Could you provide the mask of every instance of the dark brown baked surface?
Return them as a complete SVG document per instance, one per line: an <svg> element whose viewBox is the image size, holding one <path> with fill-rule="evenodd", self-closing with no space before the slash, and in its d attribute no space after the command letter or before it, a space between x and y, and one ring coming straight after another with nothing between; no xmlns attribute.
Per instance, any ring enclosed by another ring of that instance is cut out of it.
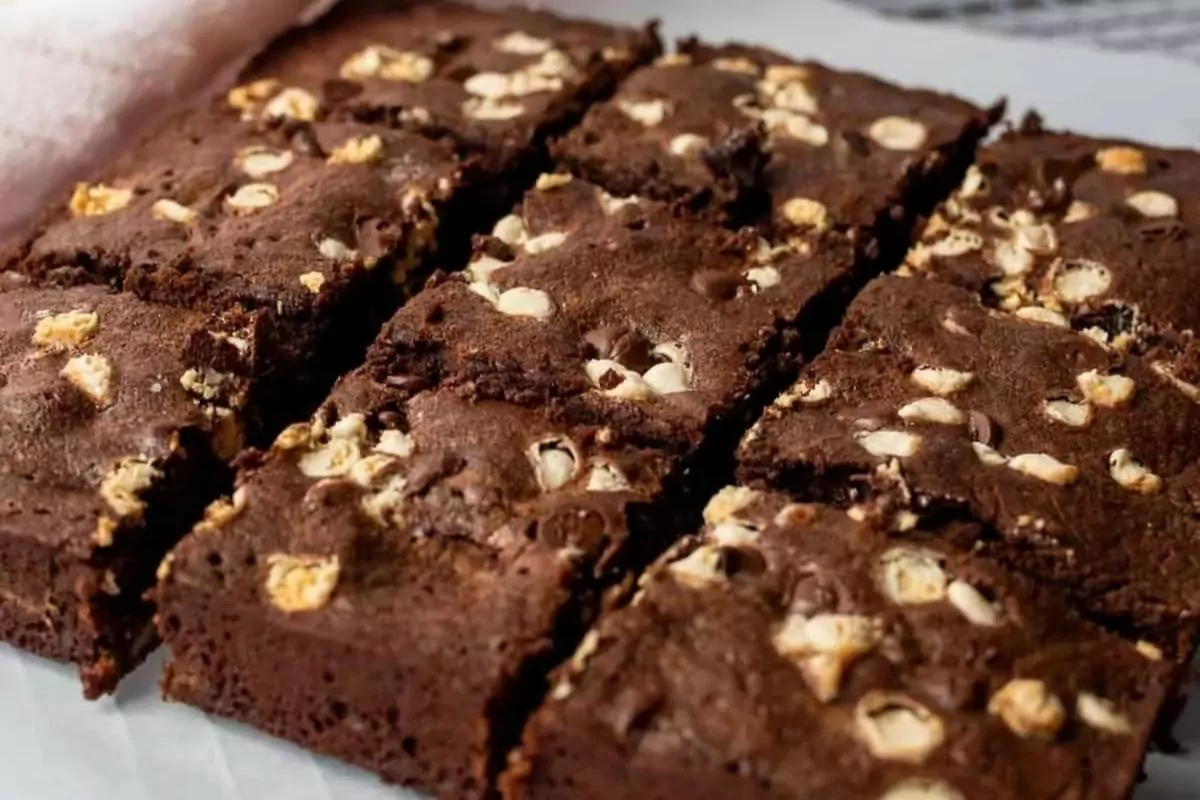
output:
<svg viewBox="0 0 1200 800"><path fill-rule="evenodd" d="M631 605L605 617L589 632L575 656L557 672L551 698L535 715L503 781L506 800L545 798L810 798L814 800L1074 798L1116 800L1127 797L1169 684L1171 666L1075 617L1058 597L984 559L948 546L944 531L915 529L879 507L855 506L850 513L826 506L793 503L783 496L730 487L709 503L704 534L678 548L645 576Z"/></svg>
<svg viewBox="0 0 1200 800"><path fill-rule="evenodd" d="M88 696L111 690L120 676L137 664L155 641L150 625L151 606L141 600L161 557L190 526L189 509L196 515L226 477L215 454L233 455L239 446L239 423L229 408L193 402L181 384L187 380L178 354L202 316L152 306L97 286L55 291L19 288L0 292L0 564L0 638L47 657L79 663Z"/></svg>
<svg viewBox="0 0 1200 800"><path fill-rule="evenodd" d="M948 282L975 291L988 306L1084 333L1119 353L1132 352L1142 356L1191 396L1200 398L1200 372L1194 333L1200 325L1200 308L1184 288L1193 281L1200 253L1194 240L1200 216L1194 184L1200 169L1200 153L1188 150L1171 150L1123 141L1102 140L1043 129L1034 120L984 149L958 191L941 206L905 262L904 272Z"/></svg>
<svg viewBox="0 0 1200 800"><path fill-rule="evenodd" d="M1148 638L1186 658L1194 645L1200 583L1200 564L1188 554L1197 529L1194 511L1200 406L1141 357L1119 353L1073 331L989 310L968 290L922 280L888 276L875 281L856 299L826 352L806 370L799 384L778 400L742 444L742 474L808 496L844 497L852 491L868 491L872 474L903 485L911 494L915 512L932 516L965 514L985 525L969 544L1044 583L1065 589L1087 611L1133 636Z"/></svg>

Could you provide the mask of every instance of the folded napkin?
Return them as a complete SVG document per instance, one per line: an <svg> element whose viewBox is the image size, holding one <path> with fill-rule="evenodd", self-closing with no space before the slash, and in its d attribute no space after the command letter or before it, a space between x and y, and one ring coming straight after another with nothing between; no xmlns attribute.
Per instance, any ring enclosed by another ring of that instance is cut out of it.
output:
<svg viewBox="0 0 1200 800"><path fill-rule="evenodd" d="M0 235L10 230L54 193L124 145L153 122L224 77L224 71L304 15L320 10L313 0L0 0L0 111Z"/></svg>

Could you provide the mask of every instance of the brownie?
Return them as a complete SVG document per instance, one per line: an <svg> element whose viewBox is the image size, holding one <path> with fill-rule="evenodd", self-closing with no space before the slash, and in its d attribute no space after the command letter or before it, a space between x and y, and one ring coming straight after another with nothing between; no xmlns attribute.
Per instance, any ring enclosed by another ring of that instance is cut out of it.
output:
<svg viewBox="0 0 1200 800"><path fill-rule="evenodd" d="M267 454L244 457L233 499L217 504L163 565L158 593L160 629L171 651L163 685L167 697L255 725L266 731L373 770L385 778L448 798L481 797L517 736L517 725L551 665L567 655L560 642L577 640L604 574L624 571L641 506L657 493L668 459L608 429L565 424L546 411L497 402L468 402L448 392L427 392L407 400L359 370L343 380L312 422L288 427Z"/></svg>
<svg viewBox="0 0 1200 800"><path fill-rule="evenodd" d="M970 162L976 144L1000 115L1002 105L983 110L951 95L901 87L864 74L835 70L814 61L798 61L768 49L735 44L716 46L685 39L676 59L709 73L725 99L743 116L761 122L769 135L771 157L764 176L775 224L785 231L830 227L870 232L875 245L889 258L898 244L907 243L908 229L918 213L926 213L949 191Z"/></svg>
<svg viewBox="0 0 1200 800"><path fill-rule="evenodd" d="M654 28L629 29L567 19L542 11L515 7L491 12L456 2L399 3L394 0L346 0L320 20L281 39L247 69L242 85L228 97L234 112L265 119L280 115L354 119L437 134L448 133L465 147L482 151L492 166L512 170L518 163L533 164L531 149L575 122L590 102L611 92L622 77L661 50Z"/></svg>
<svg viewBox="0 0 1200 800"><path fill-rule="evenodd" d="M1200 224L1200 199L1194 184L1200 172L1200 153L1044 130L1035 117L983 150L958 191L939 208L905 262L903 272L951 283L975 291L987 305L1031 319L1079 331L1116 350L1144 356L1189 396L1200 401L1200 355L1193 334L1200 326L1200 309L1180 287L1190 284L1200 257L1200 248L1193 246L1193 232Z"/></svg>
<svg viewBox="0 0 1200 800"><path fill-rule="evenodd" d="M799 383L777 400L744 441L740 455L742 475L806 496L845 500L874 491L873 482L902 486L918 516L967 518L980 522L978 534L961 541L1046 584L1062 588L1087 613L1133 638L1144 638L1185 659L1193 651L1200 600L1200 564L1187 556L1200 528L1196 510L1200 487L1200 406L1145 360L1062 328L987 309L970 290L935 282L891 276L876 280L854 302L826 352L806 369Z"/></svg>
<svg viewBox="0 0 1200 800"><path fill-rule="evenodd" d="M518 212L502 219L465 270L438 280L397 313L384 329L369 359L377 378L414 392L437 385L465 396L533 405L572 397L574 413L616 424L624 431L684 452L697 443L712 420L737 417L771 379L788 369L806 341L811 347L816 333L801 323L811 315L837 306L856 266L849 239L835 230L773 245L753 230L735 232L676 214L668 204L641 198L616 198L587 181L559 173L542 175Z"/></svg>
<svg viewBox="0 0 1200 800"><path fill-rule="evenodd" d="M593 106L578 127L553 145L552 151L559 165L619 196L639 195L658 200L675 201L699 211L712 203L729 211L734 217L750 215L755 192L761 190L761 172L768 157L759 119L738 106L737 100L753 89L753 78L698 63L678 54L668 54L627 78L610 100Z"/></svg>
<svg viewBox="0 0 1200 800"><path fill-rule="evenodd" d="M0 639L46 657L78 664L87 697L109 692L155 643L150 606L143 598L161 558L199 515L207 497L216 497L229 478L217 456L230 456L240 444L239 422L230 408L193 402L181 385L184 371L178 356L202 315L161 308L92 285L58 292L18 287L0 293L0 565Z"/></svg>
<svg viewBox="0 0 1200 800"><path fill-rule="evenodd" d="M1173 666L1074 616L1060 597L984 558L949 547L940 531L917 529L884 506L855 506L849 513L828 506L794 503L778 495L729 486L708 505L704 534L682 546L646 575L633 604L607 615L591 630L572 659L558 671L552 697L536 712L503 783L505 800L545 798L810 798L814 800L977 800L1040 799L1121 800L1132 790Z"/></svg>

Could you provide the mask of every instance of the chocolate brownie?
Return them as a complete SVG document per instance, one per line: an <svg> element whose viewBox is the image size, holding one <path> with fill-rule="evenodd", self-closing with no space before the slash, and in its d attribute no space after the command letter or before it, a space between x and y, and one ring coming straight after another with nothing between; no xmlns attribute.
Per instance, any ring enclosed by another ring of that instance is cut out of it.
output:
<svg viewBox="0 0 1200 800"><path fill-rule="evenodd" d="M1001 113L1001 104L985 111L950 95L900 87L861 73L838 71L813 61L797 61L768 49L735 44L715 46L689 39L681 43L678 59L713 74L724 98L744 117L761 122L769 135L772 156L764 174L775 224L785 231L829 228L870 230L876 245L888 255L906 236L917 213L927 213L949 191L970 162L976 145Z"/></svg>
<svg viewBox="0 0 1200 800"><path fill-rule="evenodd" d="M754 193L761 189L761 172L767 157L760 121L736 104L753 87L753 81L744 74L724 71L677 54L669 54L625 79L612 99L592 107L579 126L551 147L557 164L619 196L639 195L658 200L677 201L698 210L712 203L729 210L735 218L753 213L746 206L755 200Z"/></svg>
<svg viewBox="0 0 1200 800"><path fill-rule="evenodd" d="M921 515L971 518L983 525L969 544L1035 579L1064 589L1087 613L1134 638L1144 638L1183 658L1191 655L1200 603L1200 563L1187 555L1200 529L1195 505L1200 494L1200 407L1151 363L1060 327L987 309L971 291L931 281L891 276L878 279L857 298L827 351L807 368L799 383L780 398L747 437L741 453L743 475L807 496L834 498L869 490L871 482L898 485L911 494L914 511Z"/></svg>
<svg viewBox="0 0 1200 800"><path fill-rule="evenodd" d="M164 681L165 695L238 720L373 770L389 781L418 786L443 798L481 796L516 737L518 724L550 666L562 658L560 639L577 640L605 573L622 573L644 503L656 495L668 459L608 429L562 423L545 411L496 402L467 402L448 392L425 393L409 400L358 371L345 378L312 422L288 427L265 456L246 456L233 499L210 507L207 518L165 561L158 593L160 629L172 653Z"/></svg>
<svg viewBox="0 0 1200 800"><path fill-rule="evenodd" d="M1193 335L1200 326L1200 309L1180 287L1189 285L1200 257L1200 248L1193 246L1192 232L1200 226L1200 195L1193 184L1200 173L1200 154L1190 150L1171 150L1123 141L1102 140L1043 130L1035 118L982 151L957 193L942 205L905 261L904 272L945 281L975 291L988 305L1048 324L1076 329L1120 353L1141 354L1191 398L1200 399L1200 353Z"/></svg>
<svg viewBox="0 0 1200 800"><path fill-rule="evenodd" d="M856 505L849 513L826 506L791 503L781 496L730 486L708 505L705 531L648 573L633 604L604 617L558 674L550 700L537 712L503 782L505 800L548 798L802 798L814 800L1058 800L1121 800L1131 791L1174 666L1075 617L1059 597L981 557L962 554L938 530L922 531L883 508Z"/></svg>
<svg viewBox="0 0 1200 800"><path fill-rule="evenodd" d="M489 11L454 2L398 3L393 0L347 0L314 24L284 37L250 66L241 85L228 96L233 112L266 120L277 117L352 118L436 134L449 133L465 147L481 150L493 166L509 171L518 163L535 164L531 156L549 135L573 125L590 102L611 92L622 77L658 53L661 47L653 28L628 29L563 18L546 12L520 8Z"/></svg>
<svg viewBox="0 0 1200 800"><path fill-rule="evenodd" d="M202 315L152 306L94 285L59 291L18 288L0 292L0 565L0 639L43 656L79 664L87 697L107 692L154 644L150 605L143 598L160 559L199 515L207 498L216 497L230 478L217 456L229 457L239 447L239 422L229 408L193 402L181 385L185 370L177 357Z"/></svg>
<svg viewBox="0 0 1200 800"><path fill-rule="evenodd" d="M856 266L849 239L835 230L773 245L753 231L733 232L693 219L677 217L667 204L636 197L615 198L593 184L565 174L543 174L517 213L502 219L465 270L438 280L392 317L369 358L376 375L412 392L438 385L467 397L531 404L576 397L575 412L683 452L694 446L712 420L736 417L764 386L788 368L805 343L814 344L803 322L836 305Z"/></svg>

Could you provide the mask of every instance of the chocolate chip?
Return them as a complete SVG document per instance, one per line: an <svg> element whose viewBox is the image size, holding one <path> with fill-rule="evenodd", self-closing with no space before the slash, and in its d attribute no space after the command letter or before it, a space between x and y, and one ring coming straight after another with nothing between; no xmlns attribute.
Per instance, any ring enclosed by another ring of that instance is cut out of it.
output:
<svg viewBox="0 0 1200 800"><path fill-rule="evenodd" d="M968 414L968 430L972 440L993 448L998 444L999 434L999 427L990 420L986 414L976 410L970 410Z"/></svg>
<svg viewBox="0 0 1200 800"><path fill-rule="evenodd" d="M290 134L290 142L293 149L301 155L317 158L325 158L326 154L311 126L306 123L297 126Z"/></svg>
<svg viewBox="0 0 1200 800"><path fill-rule="evenodd" d="M692 277L691 285L694 290L703 296L711 300L726 301L734 299L737 295L738 289L743 282L741 276L722 270L706 269L695 272Z"/></svg>

